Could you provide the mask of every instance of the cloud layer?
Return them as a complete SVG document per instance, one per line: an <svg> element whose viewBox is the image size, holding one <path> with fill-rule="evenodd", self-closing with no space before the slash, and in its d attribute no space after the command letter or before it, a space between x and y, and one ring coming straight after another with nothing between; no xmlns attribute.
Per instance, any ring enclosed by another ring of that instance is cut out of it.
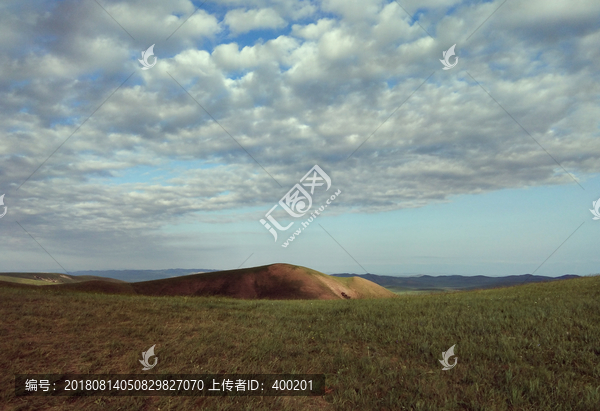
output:
<svg viewBox="0 0 600 411"><path fill-rule="evenodd" d="M454 196L550 185L582 184L600 169L599 107L600 5L597 1L561 2L527 1L474 3L449 1L401 2L328 0L321 3L306 1L229 1L199 5L183 0L172 2L6 2L0 21L0 134L0 187L11 207L10 218L48 244L61 243L60 249L76 249L83 239L104 250L126 250L139 256L160 247L165 228L186 221L221 223L257 221L313 164L319 164L345 193L328 213L382 213L447 201ZM442 52L454 44L459 61L453 70L442 71ZM157 65L142 72L137 58L153 43ZM12 250L21 250L23 232L11 236L7 241ZM133 236L148 245L144 253L128 246Z"/></svg>

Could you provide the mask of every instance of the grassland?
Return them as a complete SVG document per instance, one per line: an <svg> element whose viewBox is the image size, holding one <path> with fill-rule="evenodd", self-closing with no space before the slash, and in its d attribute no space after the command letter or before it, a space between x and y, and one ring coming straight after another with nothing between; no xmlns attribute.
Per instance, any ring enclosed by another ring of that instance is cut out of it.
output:
<svg viewBox="0 0 600 411"><path fill-rule="evenodd" d="M600 276L479 291L410 295L378 300L281 301L232 299L211 297L156 297L58 292L55 287L30 289L20 285L0 287L0 409L7 410L286 410L572 410L591 411L600 409ZM326 373L328 394L322 397L173 397L17 398L14 394L14 373L141 373L140 352L155 344L159 363L150 373ZM441 371L440 354L454 344L459 363L450 371Z"/></svg>
<svg viewBox="0 0 600 411"><path fill-rule="evenodd" d="M54 273L23 273L7 272L5 273L1 273L0 277L0 281L10 282L22 284L35 285L45 285L74 284L94 280L99 280L112 283L126 283L120 280L109 278L84 275L78 276Z"/></svg>
<svg viewBox="0 0 600 411"><path fill-rule="evenodd" d="M11 282L20 284L37 285L48 285L49 283L45 281L25 278L21 278L13 276L10 276L0 275L0 281Z"/></svg>
<svg viewBox="0 0 600 411"><path fill-rule="evenodd" d="M449 291L454 291L454 290L432 289L429 290L409 289L403 287L399 287L389 286L385 288L399 295L417 295L426 294L439 293Z"/></svg>

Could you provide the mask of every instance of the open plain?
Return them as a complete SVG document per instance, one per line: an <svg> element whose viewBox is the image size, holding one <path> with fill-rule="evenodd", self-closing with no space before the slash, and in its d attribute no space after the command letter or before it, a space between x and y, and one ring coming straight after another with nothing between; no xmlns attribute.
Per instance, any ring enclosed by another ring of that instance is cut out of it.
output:
<svg viewBox="0 0 600 411"><path fill-rule="evenodd" d="M1 340L0 410L14 410L297 410L598 410L600 395L600 276L477 291L403 295L392 298L311 300L241 299L222 297L120 295L68 289L55 285L41 287L5 282L0 287L0 330ZM326 395L317 397L154 397L26 398L14 396L14 375L21 373L108 373L141 374L140 353L155 343L159 362L149 373L209 374L216 373L323 373L326 377ZM441 353L456 344L457 366L442 372Z"/></svg>

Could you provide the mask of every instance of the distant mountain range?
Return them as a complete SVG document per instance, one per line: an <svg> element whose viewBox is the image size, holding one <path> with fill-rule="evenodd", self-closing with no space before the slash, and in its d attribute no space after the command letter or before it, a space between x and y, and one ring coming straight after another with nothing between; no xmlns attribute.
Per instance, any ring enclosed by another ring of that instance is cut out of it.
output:
<svg viewBox="0 0 600 411"><path fill-rule="evenodd" d="M528 274L499 277L451 275L447 276L436 276L424 275L408 277L383 276L371 274L360 275L344 273L345 274L333 274L333 276L344 277L352 277L357 276L366 279L384 287L396 290L419 291L429 290L432 291L481 289L499 287L505 287L528 283L569 279L581 277L577 275L565 275L558 277L539 276Z"/></svg>

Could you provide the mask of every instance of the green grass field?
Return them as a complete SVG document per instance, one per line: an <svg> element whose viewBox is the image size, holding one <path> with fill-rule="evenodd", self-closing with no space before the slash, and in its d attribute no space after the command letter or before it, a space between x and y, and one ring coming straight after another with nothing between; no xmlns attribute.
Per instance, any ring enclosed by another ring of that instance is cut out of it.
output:
<svg viewBox="0 0 600 411"><path fill-rule="evenodd" d="M24 278L20 278L12 276L6 276L0 275L0 281L19 283L17 284L41 285L49 285L48 281L30 279Z"/></svg>
<svg viewBox="0 0 600 411"><path fill-rule="evenodd" d="M389 286L385 288L399 295L417 295L426 294L439 293L447 291L454 291L452 290L435 289L433 290L420 290L410 289L399 287Z"/></svg>
<svg viewBox="0 0 600 411"><path fill-rule="evenodd" d="M378 300L284 301L256 300L252 301L202 297L156 297L56 292L53 287L30 289L0 286L0 367L0 410L16 410L323 410L600 410L600 276L576 279L480 291L406 295ZM168 397L16 398L14 392L14 373L141 373L141 353L155 343L159 363L150 373L326 373L327 395L320 397ZM456 343L457 367L442 372L441 353Z"/></svg>
<svg viewBox="0 0 600 411"><path fill-rule="evenodd" d="M112 283L126 283L123 281L110 278L83 275L77 276L54 273L31 273L9 272L0 273L0 281L3 281L16 283L34 285L46 285L69 284L83 282L93 280L100 280Z"/></svg>

